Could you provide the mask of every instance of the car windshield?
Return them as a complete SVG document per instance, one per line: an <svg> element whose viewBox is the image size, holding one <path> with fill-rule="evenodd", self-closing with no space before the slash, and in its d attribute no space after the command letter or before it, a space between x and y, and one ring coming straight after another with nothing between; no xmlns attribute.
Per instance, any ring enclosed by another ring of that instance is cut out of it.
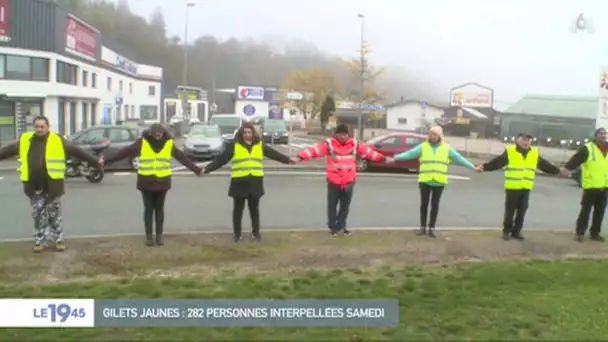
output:
<svg viewBox="0 0 608 342"><path fill-rule="evenodd" d="M241 126L241 118L237 116L232 117L211 117L211 123L218 126L222 134L233 134L235 130Z"/></svg>
<svg viewBox="0 0 608 342"><path fill-rule="evenodd" d="M287 130L286 127L285 122L282 120L269 120L264 123L264 128L265 130L283 132Z"/></svg>
<svg viewBox="0 0 608 342"><path fill-rule="evenodd" d="M211 138L220 137L221 134L220 129L218 126L195 126L190 132L190 136L198 138Z"/></svg>

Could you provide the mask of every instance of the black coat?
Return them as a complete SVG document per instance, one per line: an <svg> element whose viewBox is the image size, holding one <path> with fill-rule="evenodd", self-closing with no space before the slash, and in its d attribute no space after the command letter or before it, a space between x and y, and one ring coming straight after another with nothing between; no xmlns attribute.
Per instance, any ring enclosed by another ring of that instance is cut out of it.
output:
<svg viewBox="0 0 608 342"><path fill-rule="evenodd" d="M228 196L236 198L245 198L249 197L258 198L262 197L264 194L263 177L252 176L248 176L243 178L232 178L229 187ZM205 167L204 172L209 173L220 168L232 160L234 152L234 143L227 143L223 153L215 158L214 160ZM277 151L271 147L263 143L263 151L264 157L286 164L289 164L291 161L289 157ZM251 145L244 143L240 143L250 152L253 145L259 143L259 140L254 140Z"/></svg>

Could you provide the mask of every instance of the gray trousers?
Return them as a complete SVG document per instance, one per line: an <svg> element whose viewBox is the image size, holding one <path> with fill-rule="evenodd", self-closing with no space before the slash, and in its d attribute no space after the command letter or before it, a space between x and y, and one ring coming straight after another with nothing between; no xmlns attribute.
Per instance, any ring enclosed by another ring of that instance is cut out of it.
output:
<svg viewBox="0 0 608 342"><path fill-rule="evenodd" d="M30 200L32 211L32 216L34 220L34 239L35 243L40 244L44 242L50 234L51 239L56 242L62 242L64 239L61 205L61 197L57 197L49 201L47 194L38 190Z"/></svg>

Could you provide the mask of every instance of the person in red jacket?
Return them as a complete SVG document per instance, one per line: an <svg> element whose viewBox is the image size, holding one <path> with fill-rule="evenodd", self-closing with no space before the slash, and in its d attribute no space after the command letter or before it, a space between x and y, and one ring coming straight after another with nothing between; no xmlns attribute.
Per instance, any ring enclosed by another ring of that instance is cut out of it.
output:
<svg viewBox="0 0 608 342"><path fill-rule="evenodd" d="M327 212L328 226L330 233L334 236L341 234L349 235L350 233L346 228L346 222L352 197L357 173L356 168L356 161L358 156L373 161L384 161L391 163L395 161L390 157L386 157L370 148L364 143L353 139L350 135L348 126L341 124L336 127L333 137L329 138L314 145L298 153L298 160L305 161L317 158L326 157L326 174L328 182L327 199Z"/></svg>

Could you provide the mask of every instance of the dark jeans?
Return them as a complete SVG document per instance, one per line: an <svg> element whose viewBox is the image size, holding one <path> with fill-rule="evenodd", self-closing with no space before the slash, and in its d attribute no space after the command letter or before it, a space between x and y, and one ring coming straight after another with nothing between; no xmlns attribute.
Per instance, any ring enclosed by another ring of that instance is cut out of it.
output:
<svg viewBox="0 0 608 342"><path fill-rule="evenodd" d="M145 231L146 235L152 235L153 216L154 216L155 222L156 234L162 234L164 227L163 228L164 220L164 205L167 192L165 191L141 191L143 200L144 208L144 221Z"/></svg>
<svg viewBox="0 0 608 342"><path fill-rule="evenodd" d="M335 232L346 229L346 222L349 211L349 208L352 200L354 188L354 183L348 184L342 190L340 186L328 182L327 193L327 209L328 227L331 231Z"/></svg>
<svg viewBox="0 0 608 342"><path fill-rule="evenodd" d="M422 183L419 184L421 202L420 209L420 221L421 227L427 227L428 207L430 202L431 207L429 224L428 227L431 228L435 228L439 210L440 201L444 188L443 186L432 186Z"/></svg>
<svg viewBox="0 0 608 342"><path fill-rule="evenodd" d="M530 190L505 190L505 207L503 223L503 233L515 236L519 235L523 227L525 215L529 205Z"/></svg>
<svg viewBox="0 0 608 342"><path fill-rule="evenodd" d="M581 202L581 209L579 213L576 225L576 231L577 235L584 235L588 226L589 216L593 208L592 223L590 229L590 233L592 236L599 235L601 231L601 227L607 203L607 195L605 189L588 189L583 191Z"/></svg>
<svg viewBox="0 0 608 342"><path fill-rule="evenodd" d="M233 197L234 204L233 209L233 231L235 236L240 236L242 232L242 218L245 206L245 201L247 203L252 224L252 233L257 236L260 231L260 215L259 211L260 197L248 196L250 197Z"/></svg>

